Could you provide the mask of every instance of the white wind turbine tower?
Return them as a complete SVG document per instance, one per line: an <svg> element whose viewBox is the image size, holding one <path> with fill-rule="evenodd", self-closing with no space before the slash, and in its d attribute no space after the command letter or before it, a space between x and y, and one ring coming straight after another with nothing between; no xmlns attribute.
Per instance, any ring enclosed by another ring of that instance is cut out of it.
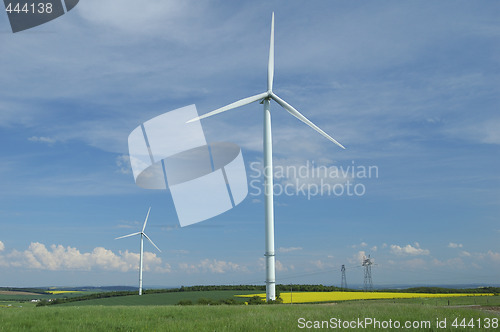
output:
<svg viewBox="0 0 500 332"><path fill-rule="evenodd" d="M156 249L160 252L162 252L145 233L145 229L148 219L150 213L151 207L150 207L147 213L143 226L142 231L119 237L118 237L114 239L119 239L133 236L137 235L141 235L140 240L140 253L139 274L139 295L142 295L142 286L143 264L143 237L146 237Z"/></svg>
<svg viewBox="0 0 500 332"><path fill-rule="evenodd" d="M266 250L265 254L266 258L266 301L275 300L275 263L274 240L274 220L273 197L272 146L271 125L270 102L271 98L291 114L343 149L346 148L310 121L289 104L279 97L272 91L274 70L274 13L273 11L271 30L267 82L267 91L257 95L242 99L233 103L188 121L191 122L209 117L259 100L264 106L264 129L263 138L265 191L265 236Z"/></svg>

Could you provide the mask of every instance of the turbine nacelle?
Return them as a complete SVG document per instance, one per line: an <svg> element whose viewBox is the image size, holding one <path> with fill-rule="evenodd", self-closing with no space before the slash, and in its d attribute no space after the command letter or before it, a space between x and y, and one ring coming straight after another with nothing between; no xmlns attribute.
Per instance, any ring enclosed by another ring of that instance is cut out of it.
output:
<svg viewBox="0 0 500 332"><path fill-rule="evenodd" d="M292 106L285 101L279 97L273 92L269 90L269 91L257 95L242 99L233 103L200 116L186 122L189 123L203 119L236 108L258 101L262 104L266 100L273 100L292 115L319 133L323 136L343 149L345 149L345 147L321 129L304 116Z"/></svg>
<svg viewBox="0 0 500 332"><path fill-rule="evenodd" d="M133 233L119 237L115 238L116 239L120 239L129 237L137 235L140 235L146 237L155 248L160 252L162 251L155 245L155 244L147 235L144 231L145 231L146 226L148 219L150 213L151 207L149 209L143 225L142 231Z"/></svg>
<svg viewBox="0 0 500 332"><path fill-rule="evenodd" d="M273 100L277 103L292 115L300 120L329 140L345 150L345 147L325 132L318 127L285 101L277 96L272 90L274 75L274 11L272 17L270 45L269 57L267 75L267 92L261 93L261 94L245 98L223 107L190 120L187 123L193 122L239 107L258 101L263 104L265 100Z"/></svg>

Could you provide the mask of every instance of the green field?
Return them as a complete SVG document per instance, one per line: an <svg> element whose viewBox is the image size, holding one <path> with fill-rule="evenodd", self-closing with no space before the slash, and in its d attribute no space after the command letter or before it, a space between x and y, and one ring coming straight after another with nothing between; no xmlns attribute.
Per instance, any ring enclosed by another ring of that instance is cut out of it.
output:
<svg viewBox="0 0 500 332"><path fill-rule="evenodd" d="M8 294L0 294L0 301L29 301L33 299L38 299L42 300L45 299L45 300L57 298L62 298L77 297L86 294L91 294L95 292L73 292L75 293L53 294L34 294L30 295Z"/></svg>
<svg viewBox="0 0 500 332"><path fill-rule="evenodd" d="M78 297L87 294L93 294L97 292L81 292L83 291L75 292L69 292L60 294L40 293L18 292L14 291L0 291L0 308L9 307L13 306L16 307L34 307L38 304L30 301L33 300L44 300L48 301L50 299L63 299L67 298ZM42 290L39 291L42 292Z"/></svg>
<svg viewBox="0 0 500 332"><path fill-rule="evenodd" d="M498 331L498 328L478 329L477 322L494 324L493 319L500 319L498 314L468 308L440 307L416 304L394 303L385 303L377 301L355 301L336 304L296 305L269 305L249 306L243 305L229 306L225 305L211 306L51 306L32 308L0 308L0 330L5 331L170 331L282 331L305 330L299 328L299 323L308 324L336 319L347 321L369 318L374 318L380 322L399 321L402 325L406 321L419 325L429 323L431 328L426 331ZM456 318L459 324L464 317L468 323L472 319L476 326L456 329L450 325ZM448 328L436 329L436 319L443 322L445 318ZM364 325L363 328L349 329L342 330L373 330L373 326ZM375 330L384 331L394 330L381 328ZM422 331L421 328L404 330ZM324 326L324 330L333 330Z"/></svg>
<svg viewBox="0 0 500 332"><path fill-rule="evenodd" d="M178 304L180 300L191 300L194 304L200 299L210 299L215 301L232 298L242 303L247 300L244 298L238 298L233 295L248 294L255 293L255 291L228 291L223 290L219 291L199 291L177 292L152 294L123 296L88 300L59 304L56 306L85 306L92 305L115 306L130 306L173 305Z"/></svg>

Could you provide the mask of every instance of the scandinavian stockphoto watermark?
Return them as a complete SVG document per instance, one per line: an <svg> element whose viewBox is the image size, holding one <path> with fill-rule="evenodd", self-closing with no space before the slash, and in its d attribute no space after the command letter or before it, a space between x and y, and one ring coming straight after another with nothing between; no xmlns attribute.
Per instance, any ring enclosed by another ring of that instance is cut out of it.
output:
<svg viewBox="0 0 500 332"><path fill-rule="evenodd" d="M344 196L357 197L364 196L367 192L367 181L371 179L378 179L379 175L379 168L375 165L362 165L352 161L346 165L318 165L313 161L308 160L303 163L297 163L289 165L275 165L273 168L273 192L275 196L285 195L286 196L304 196L309 200L314 197L319 196L332 196L337 197ZM256 161L249 164L249 195L254 196L259 196L263 193L265 189L263 181L264 167L261 162Z"/></svg>
<svg viewBox="0 0 500 332"><path fill-rule="evenodd" d="M137 126L128 136L129 157L134 179L137 185L145 189L169 190L181 225L186 226L214 217L233 208L243 201L249 194L255 197L264 193L264 167L262 162L252 162L246 168L240 146L227 142L207 142L200 121L190 121L199 117L195 104L161 114ZM379 168L374 165L362 165L353 161L338 165L324 159L320 165L314 161L298 162L277 159L272 174L274 179L273 192L274 196L303 196L310 200L316 196L364 196L367 192L367 181L379 178Z"/></svg>
<svg viewBox="0 0 500 332"><path fill-rule="evenodd" d="M428 320L424 320L418 321L419 320L401 322L397 320L387 319L389 320L379 320L375 318L368 317L349 320L345 320L333 317L328 320L324 320L320 321L316 320L308 320L302 317L297 320L297 328L304 329L366 329L375 330L380 329L384 330L391 329L408 329L412 328L417 329L430 329L432 325L432 322ZM440 327L438 319L436 327Z"/></svg>
<svg viewBox="0 0 500 332"><path fill-rule="evenodd" d="M328 320L309 320L303 317L298 318L296 326L300 329L345 329L380 330L397 329L405 330L412 329L438 330L441 329L463 329L467 328L476 329L498 329L499 325L499 318L469 318L461 316L450 319L444 318L438 318L430 320L412 320L402 321L390 319L380 320L373 317L359 317L355 319L342 319L333 317Z"/></svg>
<svg viewBox="0 0 500 332"><path fill-rule="evenodd" d="M128 137L129 156L135 182L140 187L146 189L169 190L176 210L180 225L184 227L214 217L231 209L240 203L247 197L248 187L242 151L238 145L227 142L207 142L202 126L200 121L188 122L199 116L195 105L190 105L164 113L146 121L134 129Z"/></svg>

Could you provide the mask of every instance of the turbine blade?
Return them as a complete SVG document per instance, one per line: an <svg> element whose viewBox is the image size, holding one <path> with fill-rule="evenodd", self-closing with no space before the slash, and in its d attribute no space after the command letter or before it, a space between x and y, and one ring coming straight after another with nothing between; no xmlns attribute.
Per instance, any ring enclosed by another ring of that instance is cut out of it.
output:
<svg viewBox="0 0 500 332"><path fill-rule="evenodd" d="M272 91L273 84L274 68L274 13L273 11L272 16L271 32L270 41L269 59L268 64L268 82L267 87L268 91Z"/></svg>
<svg viewBox="0 0 500 332"><path fill-rule="evenodd" d="M275 94L271 92L270 96L274 100L284 108L291 114L309 126L328 139L342 148L345 149L345 147L338 142L318 127L299 112L294 108Z"/></svg>
<svg viewBox="0 0 500 332"><path fill-rule="evenodd" d="M142 233L151 243L160 253L161 251L148 236L144 233Z"/></svg>
<svg viewBox="0 0 500 332"><path fill-rule="evenodd" d="M201 116L195 118L188 121L186 122L188 123L203 119L212 116L238 107L243 106L248 104L262 99L268 97L269 94L266 92L257 95L242 99L233 103L205 114Z"/></svg>
<svg viewBox="0 0 500 332"><path fill-rule="evenodd" d="M127 235L115 238L116 239L120 239L133 236L141 234L141 232L137 232L135 233L134 233Z"/></svg>
<svg viewBox="0 0 500 332"><path fill-rule="evenodd" d="M144 232L148 219L150 213L151 207L149 207L146 218L145 219L145 223L144 221L142 232Z"/></svg>

